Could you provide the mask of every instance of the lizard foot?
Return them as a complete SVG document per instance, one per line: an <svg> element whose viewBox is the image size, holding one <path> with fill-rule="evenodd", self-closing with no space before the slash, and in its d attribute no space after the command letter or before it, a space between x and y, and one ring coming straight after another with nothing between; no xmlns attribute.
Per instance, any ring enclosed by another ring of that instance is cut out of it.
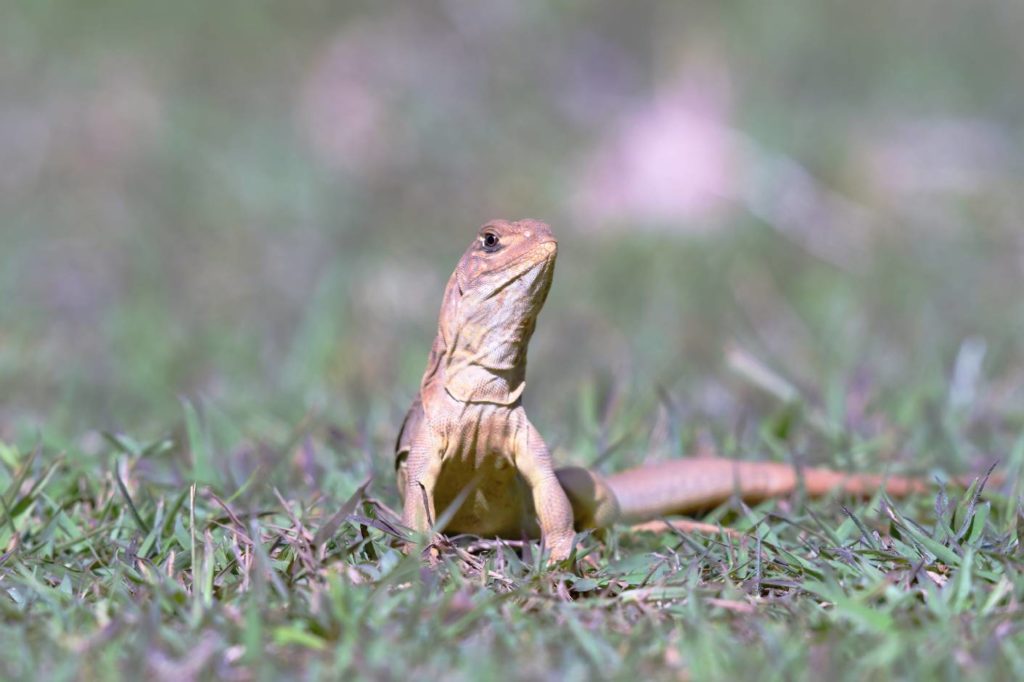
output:
<svg viewBox="0 0 1024 682"><path fill-rule="evenodd" d="M547 563L549 567L558 565L568 560L572 552L575 537L575 533L562 534L549 539L548 554Z"/></svg>

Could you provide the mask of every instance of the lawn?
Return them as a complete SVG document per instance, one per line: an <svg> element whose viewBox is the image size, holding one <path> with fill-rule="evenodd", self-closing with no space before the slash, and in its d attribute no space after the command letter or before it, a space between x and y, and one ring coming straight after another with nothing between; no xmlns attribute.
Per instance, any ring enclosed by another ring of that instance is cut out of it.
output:
<svg viewBox="0 0 1024 682"><path fill-rule="evenodd" d="M432 2L396 9L365 2L283 9L272 4L14 2L0 24L0 323L0 679L121 679L1024 679L1024 238L1021 233L1024 111L1014 89L1024 54L1013 20L1020 12L995 1L939 13L913 1L892 14L804 1L773 9L752 0L721 9L688 3L514 5ZM445 281L479 224L494 217L548 219L560 241L556 280L531 347L525 407L559 461L609 472L693 453L919 476L935 483L930 493L906 499L790 496L749 507L734 499L703 518L733 532L581 534L573 566L546 567L539 544L450 537L434 562L404 551L391 456L395 435L424 368Z"/></svg>

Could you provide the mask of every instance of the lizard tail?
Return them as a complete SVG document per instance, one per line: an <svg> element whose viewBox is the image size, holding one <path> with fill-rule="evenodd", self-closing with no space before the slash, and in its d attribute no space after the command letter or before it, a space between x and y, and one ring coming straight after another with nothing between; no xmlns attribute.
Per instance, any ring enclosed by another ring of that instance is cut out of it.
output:
<svg viewBox="0 0 1024 682"><path fill-rule="evenodd" d="M927 492L932 486L926 479L868 474L850 474L821 468L805 468L798 472L792 465L774 462L753 462L704 457L668 461L624 471L604 478L618 502L621 522L634 523L672 514L690 514L716 507L737 495L749 504L794 492L800 484L810 497L821 497L835 490L861 497L869 496L881 489L894 498ZM970 481L956 480L958 485L967 485Z"/></svg>

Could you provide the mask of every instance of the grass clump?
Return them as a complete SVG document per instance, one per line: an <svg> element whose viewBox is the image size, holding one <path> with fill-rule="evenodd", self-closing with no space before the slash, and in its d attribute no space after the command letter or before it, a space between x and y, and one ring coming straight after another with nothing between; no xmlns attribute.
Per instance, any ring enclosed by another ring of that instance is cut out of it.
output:
<svg viewBox="0 0 1024 682"><path fill-rule="evenodd" d="M3 445L0 514L0 631L5 653L0 668L4 678L92 679L113 677L267 679L351 676L392 679L413 675L459 679L565 677L737 678L876 677L950 678L967 674L1006 679L1023 674L1021 514L1005 487L979 480L965 491L939 488L933 498L767 502L752 508L731 503L711 516L740 532L708 534L612 532L606 541L581 536L576 571L546 569L535 544L456 538L442 544L434 562L399 550L405 536L387 502L393 502L384 462L363 462L379 479L357 481L351 442L319 424L285 442L253 441L221 457L202 458L214 439L196 411L187 406L181 437L144 442L109 434L92 459L43 447L27 452ZM337 492L320 486L337 479Z"/></svg>

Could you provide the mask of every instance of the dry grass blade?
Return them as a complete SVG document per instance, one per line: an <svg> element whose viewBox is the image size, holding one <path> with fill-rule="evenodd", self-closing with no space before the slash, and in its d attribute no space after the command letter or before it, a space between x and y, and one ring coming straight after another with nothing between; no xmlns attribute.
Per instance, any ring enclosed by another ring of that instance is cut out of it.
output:
<svg viewBox="0 0 1024 682"><path fill-rule="evenodd" d="M366 492L372 481L372 477L370 477L357 487L356 491L343 503L336 513L329 518L318 530L314 536L312 542L313 547L320 547L335 535L344 520L353 514L360 503L366 496Z"/></svg>
<svg viewBox="0 0 1024 682"><path fill-rule="evenodd" d="M119 466L115 464L113 468L114 476L119 490L124 498L134 520L141 531L145 534L149 534L150 530L149 526L140 515L136 506L124 482L121 477L119 470Z"/></svg>

